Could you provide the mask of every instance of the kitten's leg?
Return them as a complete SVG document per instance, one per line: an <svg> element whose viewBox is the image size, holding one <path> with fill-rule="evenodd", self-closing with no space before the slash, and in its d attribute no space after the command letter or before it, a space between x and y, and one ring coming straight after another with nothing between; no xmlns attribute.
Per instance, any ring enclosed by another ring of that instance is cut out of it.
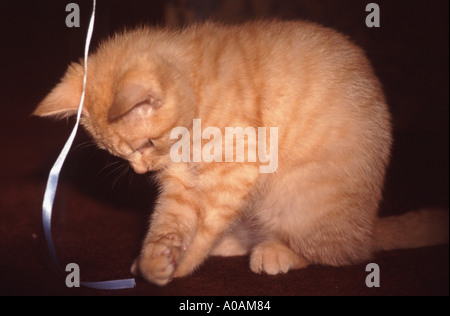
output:
<svg viewBox="0 0 450 316"><path fill-rule="evenodd" d="M281 273L286 273L290 270L303 268L308 266L308 262L285 245L283 243L276 241L266 241L256 246L252 251L250 261L250 267L252 271L258 274L264 272L270 275L275 275Z"/></svg>
<svg viewBox="0 0 450 316"><path fill-rule="evenodd" d="M197 230L188 250L174 273L174 277L180 277L189 274L200 264L207 258L214 246L223 235L240 216L245 204L248 202L249 194L252 189L256 179L259 175L259 171L257 166L252 164L230 164L219 164L214 165L210 163L208 170L202 170L200 182L200 188L203 193L200 203L200 215Z"/></svg>
<svg viewBox="0 0 450 316"><path fill-rule="evenodd" d="M179 164L177 170L163 176L160 180L164 187L154 212L150 230L144 242L143 249L140 256L132 266L132 272L141 274L146 280L159 285L165 285L174 277L181 277L189 274L203 262L216 242L239 215L254 178L258 173L258 169L253 166L248 168L242 163L240 167L232 166L228 169L226 177L219 174L227 167L210 167L210 170L202 170L197 180L190 173ZM196 182L191 186L189 181L194 181ZM232 199L228 198L232 195Z"/></svg>
<svg viewBox="0 0 450 316"><path fill-rule="evenodd" d="M171 280L179 262L184 255L188 248L192 238L197 228L198 213L198 206L195 185L191 183L193 177L189 170L180 164L173 167L165 174L161 176L160 181L163 186L162 191L154 210L149 231L144 241L142 250L140 255L133 264L131 270L135 274L139 274L148 281L160 285L165 285Z"/></svg>
<svg viewBox="0 0 450 316"><path fill-rule="evenodd" d="M360 179L343 174L342 169L336 168L332 165L318 163L304 168L293 169L288 172L273 175L267 189L256 202L254 215L261 226L260 233L267 241L255 247L251 255L251 269L255 272L265 272L269 274L284 272L290 269L305 267L308 263L313 264L323 264L339 266L365 260L371 257L372 224L379 196L370 184Z"/></svg>

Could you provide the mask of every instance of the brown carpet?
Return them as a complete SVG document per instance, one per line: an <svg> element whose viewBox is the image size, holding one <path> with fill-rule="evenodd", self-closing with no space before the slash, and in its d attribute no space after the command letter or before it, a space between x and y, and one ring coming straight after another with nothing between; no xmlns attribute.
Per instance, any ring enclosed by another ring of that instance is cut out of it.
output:
<svg viewBox="0 0 450 316"><path fill-rule="evenodd" d="M166 287L158 287L138 280L136 289L117 291L101 291L84 288L70 289L65 286L65 278L53 265L44 238L41 216L41 203L48 172L70 132L74 121L60 122L30 118L29 114L64 72L67 64L82 55L87 22L90 12L90 1L79 1L82 16L80 29L69 29L64 26L66 1L43 3L39 1L3 1L0 5L1 62L0 169L0 295L413 295L449 295L449 245L379 253L372 261L379 265L381 272L381 288L368 288L365 284L367 263L339 268L316 266L276 277L252 274L248 266L248 258L211 258L192 276L175 280ZM448 1L377 1L381 9L381 29L369 29L364 25L366 1L326 1L279 1L273 10L286 17L306 18L340 29L365 48L383 83L394 118L395 142L392 163L389 169L384 199L380 211L383 216L405 212L411 209L427 206L449 208L449 188ZM89 145L87 135L82 131L63 170L55 204L53 234L59 260L64 266L71 261L79 264L83 281L97 281L130 277L129 268L140 247L155 194L154 186L143 176L122 174L123 169L114 170L117 166L103 167L117 160ZM158 1L100 1L93 46L99 39L126 25L161 22L162 6Z"/></svg>

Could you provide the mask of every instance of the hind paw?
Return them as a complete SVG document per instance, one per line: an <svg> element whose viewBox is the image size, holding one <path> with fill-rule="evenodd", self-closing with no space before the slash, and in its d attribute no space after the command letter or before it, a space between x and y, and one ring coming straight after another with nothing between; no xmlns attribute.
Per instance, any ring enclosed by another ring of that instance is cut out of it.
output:
<svg viewBox="0 0 450 316"><path fill-rule="evenodd" d="M273 241L267 241L269 242L264 242L256 246L251 253L250 262L250 267L253 272L258 274L265 273L271 275L276 275L282 273L286 273L292 269L298 269L306 267L308 264L305 259L304 259L295 253L285 245L281 243Z"/></svg>

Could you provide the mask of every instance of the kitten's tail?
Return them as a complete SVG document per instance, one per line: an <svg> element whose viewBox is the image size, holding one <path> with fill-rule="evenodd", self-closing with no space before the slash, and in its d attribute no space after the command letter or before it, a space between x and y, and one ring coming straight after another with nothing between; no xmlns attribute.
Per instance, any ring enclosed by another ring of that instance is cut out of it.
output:
<svg viewBox="0 0 450 316"><path fill-rule="evenodd" d="M374 241L375 251L387 250L416 248L435 245L444 244L449 242L449 212L444 210L437 210L421 209L421 210L410 212L403 215L384 218L378 218L375 228Z"/></svg>

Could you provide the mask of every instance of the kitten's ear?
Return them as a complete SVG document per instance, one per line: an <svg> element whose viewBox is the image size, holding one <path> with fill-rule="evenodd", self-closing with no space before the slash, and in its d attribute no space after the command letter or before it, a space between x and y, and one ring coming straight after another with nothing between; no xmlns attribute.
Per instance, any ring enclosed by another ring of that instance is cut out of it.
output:
<svg viewBox="0 0 450 316"><path fill-rule="evenodd" d="M79 63L72 63L69 67L60 83L52 90L38 106L32 114L38 116L54 116L60 118L68 117L77 113L82 91L84 69Z"/></svg>
<svg viewBox="0 0 450 316"><path fill-rule="evenodd" d="M122 116L134 116L138 118L142 118L151 114L152 110L161 106L161 99L152 91L140 83L128 83L118 90L115 96L111 107L108 114L108 120L113 121Z"/></svg>

